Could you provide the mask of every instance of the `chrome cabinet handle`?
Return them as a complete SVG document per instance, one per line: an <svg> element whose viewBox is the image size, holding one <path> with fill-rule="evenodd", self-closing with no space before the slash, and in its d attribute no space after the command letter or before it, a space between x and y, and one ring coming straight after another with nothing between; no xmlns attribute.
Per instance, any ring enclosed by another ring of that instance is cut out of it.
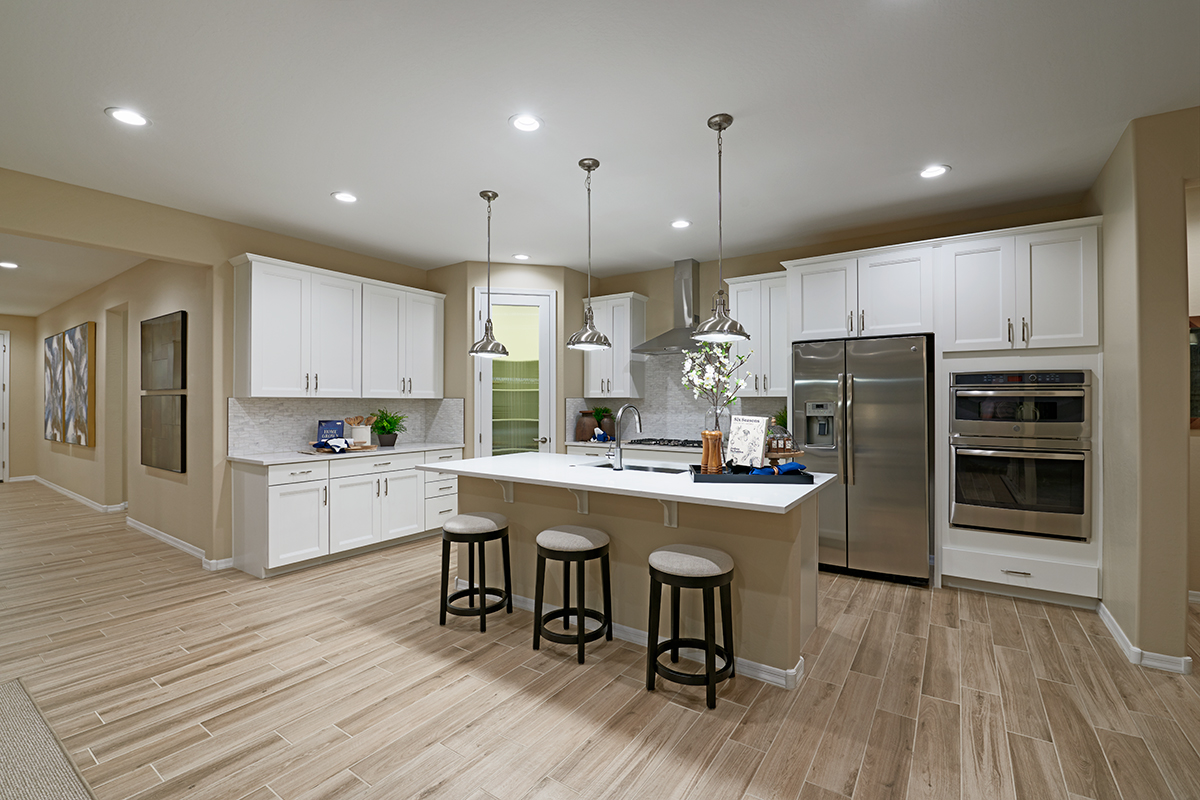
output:
<svg viewBox="0 0 1200 800"><path fill-rule="evenodd" d="M854 332L854 315L851 311L848 316L848 324L849 332L852 333Z"/></svg>
<svg viewBox="0 0 1200 800"><path fill-rule="evenodd" d="M449 513L454 509L450 508L452 509L445 509L438 512L436 513L440 514L444 514Z"/></svg>
<svg viewBox="0 0 1200 800"><path fill-rule="evenodd" d="M372 466L376 467L387 466L391 464L392 462L388 461L390 462L382 462L376 463Z"/></svg>
<svg viewBox="0 0 1200 800"><path fill-rule="evenodd" d="M1013 344L1013 325L1010 317L1007 321L1008 341L1010 345Z"/></svg>
<svg viewBox="0 0 1200 800"><path fill-rule="evenodd" d="M448 460L453 458L453 455L442 455L438 457L438 460Z"/></svg>
<svg viewBox="0 0 1200 800"><path fill-rule="evenodd" d="M381 496L380 495L380 486L381 482L378 478L376 482L377 484L377 497Z"/></svg>
<svg viewBox="0 0 1200 800"><path fill-rule="evenodd" d="M319 391L319 374L314 372L314 383L313 388L314 392Z"/></svg>
<svg viewBox="0 0 1200 800"><path fill-rule="evenodd" d="M412 380L413 379L409 378L407 379L408 385L408 393L412 393Z"/></svg>
<svg viewBox="0 0 1200 800"><path fill-rule="evenodd" d="M611 385L611 379L607 379L607 389L610 394L612 390Z"/></svg>
<svg viewBox="0 0 1200 800"><path fill-rule="evenodd" d="M769 389L768 382L768 378L767 373L763 373L763 390L766 391Z"/></svg>
<svg viewBox="0 0 1200 800"><path fill-rule="evenodd" d="M865 332L865 311L860 310L859 315L859 327L860 333Z"/></svg>
<svg viewBox="0 0 1200 800"><path fill-rule="evenodd" d="M1028 344L1028 327L1026 321L1024 317L1022 317L1022 341Z"/></svg>
<svg viewBox="0 0 1200 800"><path fill-rule="evenodd" d="M847 373L845 378L846 388L846 402L845 406L846 422L846 452L845 457L847 474L847 484L854 485L854 456L853 452L854 444L853 411L853 393L854 377L852 373Z"/></svg>
<svg viewBox="0 0 1200 800"><path fill-rule="evenodd" d="M323 505L328 506L328 486L323 487Z"/></svg>
<svg viewBox="0 0 1200 800"><path fill-rule="evenodd" d="M306 373L305 378L305 392L308 392L310 389L310 378L309 373Z"/></svg>
<svg viewBox="0 0 1200 800"><path fill-rule="evenodd" d="M1000 571L1005 574L1026 577L1032 577L1032 573L1026 571L1022 571L1005 569L1001 569Z"/></svg>
<svg viewBox="0 0 1200 800"><path fill-rule="evenodd" d="M758 391L760 390L759 383L759 378L758 374L755 374L755 390Z"/></svg>
<svg viewBox="0 0 1200 800"><path fill-rule="evenodd" d="M384 496L388 496L388 480L386 477L384 480Z"/></svg>
<svg viewBox="0 0 1200 800"><path fill-rule="evenodd" d="M312 473L313 470L305 470L303 471L291 472L290 475L294 476L308 474Z"/></svg>
<svg viewBox="0 0 1200 800"><path fill-rule="evenodd" d="M440 491L449 491L454 489L455 487L452 485L445 485L447 486L443 486L438 489Z"/></svg>

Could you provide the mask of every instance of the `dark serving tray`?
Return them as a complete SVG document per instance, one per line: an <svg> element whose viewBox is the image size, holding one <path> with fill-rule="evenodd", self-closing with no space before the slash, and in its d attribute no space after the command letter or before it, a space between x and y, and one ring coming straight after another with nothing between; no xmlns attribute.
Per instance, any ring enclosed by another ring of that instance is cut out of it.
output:
<svg viewBox="0 0 1200 800"><path fill-rule="evenodd" d="M811 474L801 471L778 475L771 474L755 475L748 472L732 472L728 471L718 474L702 474L700 465L690 465L693 482L700 483L714 483L797 484L814 484L814 478Z"/></svg>

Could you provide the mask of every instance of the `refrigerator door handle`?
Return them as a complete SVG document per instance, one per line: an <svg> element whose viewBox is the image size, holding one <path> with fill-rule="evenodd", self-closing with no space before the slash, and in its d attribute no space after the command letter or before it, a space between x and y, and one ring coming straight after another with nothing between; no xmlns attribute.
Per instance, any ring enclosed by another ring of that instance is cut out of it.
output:
<svg viewBox="0 0 1200 800"><path fill-rule="evenodd" d="M853 451L854 445L853 391L854 385L854 373L845 373L845 387L846 445L844 449L844 458L847 475L846 482L851 485L855 484Z"/></svg>
<svg viewBox="0 0 1200 800"><path fill-rule="evenodd" d="M845 408L845 373L839 373L837 387L837 403L836 407L837 413L834 422L835 443L834 447L837 451L839 480L842 485L847 484L846 467L846 446L842 416Z"/></svg>

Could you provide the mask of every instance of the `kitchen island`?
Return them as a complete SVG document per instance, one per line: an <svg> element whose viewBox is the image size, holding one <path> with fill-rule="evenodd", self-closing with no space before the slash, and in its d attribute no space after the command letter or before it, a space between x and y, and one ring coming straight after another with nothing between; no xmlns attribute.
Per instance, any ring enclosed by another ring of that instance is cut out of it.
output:
<svg viewBox="0 0 1200 800"><path fill-rule="evenodd" d="M803 673L802 647L817 622L817 493L835 477L816 473L814 484L728 484L694 483L689 473L654 471L637 467L680 470L680 466L625 459L625 470L613 471L596 458L553 454L525 453L421 465L419 470L458 476L459 512L493 511L509 518L514 603L531 610L534 591L537 534L548 527L569 524L598 528L609 535L615 637L645 644L649 594L648 555L667 544L688 543L719 548L734 558L733 611L738 672L779 686L794 687ZM680 623L684 636L697 636L701 626L700 593L684 591ZM560 569L547 570L547 604L562 597ZM588 607L600 608L599 577L588 576Z"/></svg>

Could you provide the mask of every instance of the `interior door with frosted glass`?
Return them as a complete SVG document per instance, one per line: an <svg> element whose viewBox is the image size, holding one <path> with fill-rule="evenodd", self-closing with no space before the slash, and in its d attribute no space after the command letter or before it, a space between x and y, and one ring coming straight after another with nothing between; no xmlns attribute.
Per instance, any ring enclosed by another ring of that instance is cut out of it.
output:
<svg viewBox="0 0 1200 800"><path fill-rule="evenodd" d="M476 456L488 456L524 452L553 452L555 365L554 318L555 292L506 292L494 290L490 299L494 337L508 349L509 357L494 359L475 358L476 384ZM482 336L487 310L487 291L477 287L475 294L476 320L476 339Z"/></svg>

